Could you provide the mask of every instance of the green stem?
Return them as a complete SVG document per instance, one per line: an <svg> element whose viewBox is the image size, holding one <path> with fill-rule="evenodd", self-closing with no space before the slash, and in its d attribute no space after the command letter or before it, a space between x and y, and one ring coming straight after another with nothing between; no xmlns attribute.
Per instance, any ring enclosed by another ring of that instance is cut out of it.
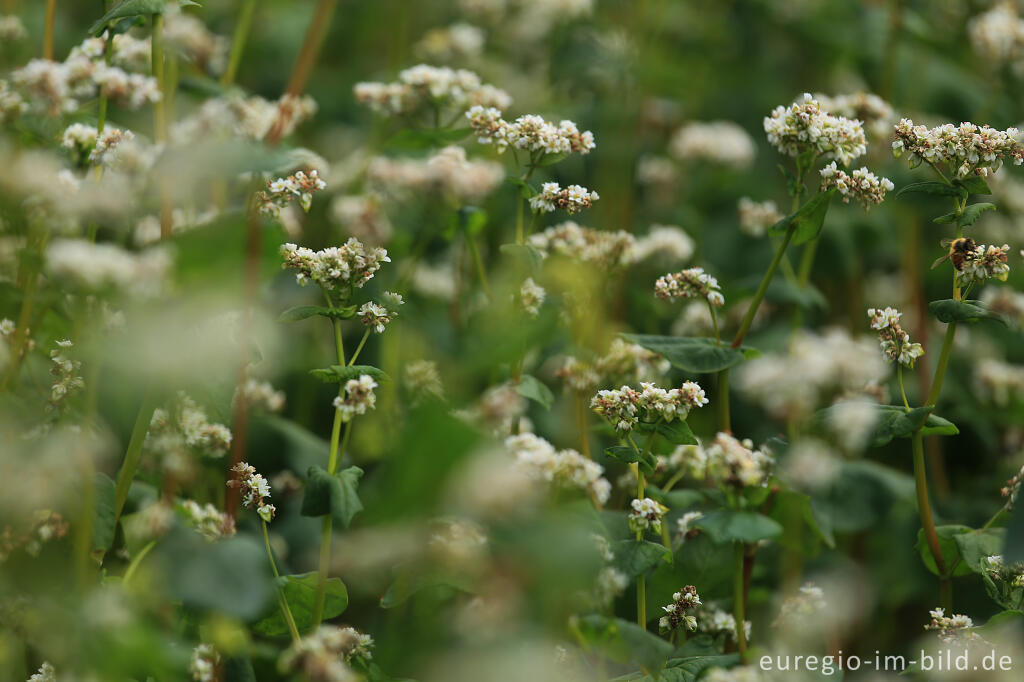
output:
<svg viewBox="0 0 1024 682"><path fill-rule="evenodd" d="M269 539L268 527L266 521L261 519L262 532L269 561L274 575L278 582L277 586L279 602L283 616L286 622L293 641L297 643L301 640L295 621L286 599L283 587L279 582L280 576L272 551Z"/></svg>
<svg viewBox="0 0 1024 682"><path fill-rule="evenodd" d="M238 22L233 36L228 65L221 79L221 85L227 86L233 84L239 67L252 23L256 0L246 0L240 13Z"/></svg>
<svg viewBox="0 0 1024 682"><path fill-rule="evenodd" d="M734 600L733 614L735 619L737 647L741 662L745 662L747 649L745 626L744 563L745 553L743 543L736 541L734 552L733 596Z"/></svg>
<svg viewBox="0 0 1024 682"><path fill-rule="evenodd" d="M717 318L714 307L710 301L706 300L707 305L709 310L712 322L715 338L718 346L722 346Z"/></svg>
<svg viewBox="0 0 1024 682"><path fill-rule="evenodd" d="M731 345L734 348L738 348L742 343L753 321L755 315L764 298L769 285L795 232L795 227L790 226L787 230L775 253L773 258L754 296L742 321L739 329Z"/></svg>
<svg viewBox="0 0 1024 682"><path fill-rule="evenodd" d="M957 324L955 321L948 324L936 368L930 391L926 400L926 406L934 408L941 393L942 386L950 358L952 350Z"/></svg>
<svg viewBox="0 0 1024 682"><path fill-rule="evenodd" d="M154 103L154 135L157 142L164 142L166 137L165 104L166 100L165 85L163 22L162 14L151 14L152 25L151 48L151 67L152 75L156 80L161 96L160 100Z"/></svg>
<svg viewBox="0 0 1024 682"><path fill-rule="evenodd" d="M911 411L904 386L902 368L902 364L897 362L897 379L903 403L907 412Z"/></svg>
<svg viewBox="0 0 1024 682"><path fill-rule="evenodd" d="M153 540L143 547L132 559L122 578L122 585L127 586L132 580L143 560L156 545L156 541Z"/></svg>
<svg viewBox="0 0 1024 682"><path fill-rule="evenodd" d="M516 202L517 206L516 215L516 231L515 236L517 244L522 245L524 242L524 199L520 196L518 186L516 189Z"/></svg>
<svg viewBox="0 0 1024 682"><path fill-rule="evenodd" d="M369 327L365 332L350 359L348 365L353 366L356 360L364 346L371 332Z"/></svg>
<svg viewBox="0 0 1024 682"><path fill-rule="evenodd" d="M940 577L940 596L942 608L951 609L952 602L951 586L931 511L924 457L923 440L920 428L912 436L913 463L918 509L923 531Z"/></svg>
<svg viewBox="0 0 1024 682"><path fill-rule="evenodd" d="M474 237L467 232L466 236L477 273L481 283L481 286L488 300L493 300L493 296L489 286L485 268L478 248Z"/></svg>
<svg viewBox="0 0 1024 682"><path fill-rule="evenodd" d="M140 461L145 440L152 417L156 407L156 402L153 391L147 388L144 392L126 451L125 457L119 472L115 488L114 523L116 524L123 510L129 491Z"/></svg>
<svg viewBox="0 0 1024 682"><path fill-rule="evenodd" d="M662 488L662 494L667 493L682 479L685 474L685 470L681 469L670 478Z"/></svg>
<svg viewBox="0 0 1024 682"><path fill-rule="evenodd" d="M54 59L54 28L56 12L56 0L47 0L45 15L43 58L49 60Z"/></svg>

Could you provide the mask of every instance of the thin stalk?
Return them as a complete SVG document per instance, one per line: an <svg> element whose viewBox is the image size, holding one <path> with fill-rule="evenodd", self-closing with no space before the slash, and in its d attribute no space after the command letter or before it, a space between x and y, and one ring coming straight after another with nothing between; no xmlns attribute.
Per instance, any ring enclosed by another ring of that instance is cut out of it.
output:
<svg viewBox="0 0 1024 682"><path fill-rule="evenodd" d="M349 361L348 366L353 366L357 358L364 346L370 334L371 330L368 328L364 333L351 358Z"/></svg>
<svg viewBox="0 0 1024 682"><path fill-rule="evenodd" d="M715 338L718 346L722 346L721 340L717 318L714 307L710 301L706 300L712 322Z"/></svg>
<svg viewBox="0 0 1024 682"><path fill-rule="evenodd" d="M719 430L727 433L731 433L731 423L729 397L729 369L727 368L720 371L718 375L717 394L717 409L719 426Z"/></svg>
<svg viewBox="0 0 1024 682"><path fill-rule="evenodd" d="M737 647L741 662L745 662L747 649L745 626L745 594L744 566L745 550L742 542L736 542L734 551L733 584L733 592L734 602L733 613L736 625L736 635Z"/></svg>
<svg viewBox="0 0 1024 682"><path fill-rule="evenodd" d="M795 228L790 226L787 230L775 253L773 258L754 296L742 321L739 329L730 347L738 348L742 343L753 321L755 315L764 298L769 285L795 232Z"/></svg>
<svg viewBox="0 0 1024 682"><path fill-rule="evenodd" d="M11 350L13 351L8 370L0 387L1 392L17 385L18 375L23 357L27 350L28 333L37 294L39 277L39 268L33 265L25 278L24 295ZM49 233L45 232L40 239L39 248L39 254L44 254L49 238Z"/></svg>
<svg viewBox="0 0 1024 682"><path fill-rule="evenodd" d="M940 577L940 591L941 605L946 609L952 609L952 597L950 580L942 554L930 506L924 458L922 436L919 429L912 437L913 465L919 514L925 537L934 560Z"/></svg>
<svg viewBox="0 0 1024 682"><path fill-rule="evenodd" d="M524 201L520 195L518 187L516 190L516 228L515 236L517 244L522 245L524 242Z"/></svg>
<svg viewBox="0 0 1024 682"><path fill-rule="evenodd" d="M670 478L662 488L662 493L666 494L682 479L685 474L684 470L680 469Z"/></svg>
<svg viewBox="0 0 1024 682"><path fill-rule="evenodd" d="M89 585L93 573L90 569L96 500L94 480L95 476L95 468L91 458L87 455L83 459L81 479L84 483L81 487L81 492L79 510L79 520L74 529L73 542L77 583L79 589L84 591Z"/></svg>
<svg viewBox="0 0 1024 682"><path fill-rule="evenodd" d="M151 14L152 25L151 48L151 72L157 83L158 88L161 94L161 98L153 104L154 126L154 136L157 142L166 142L166 131L165 108L166 99L165 92L165 74L163 25L164 21L162 14Z"/></svg>
<svg viewBox="0 0 1024 682"><path fill-rule="evenodd" d="M133 579L142 561L156 545L156 541L153 540L143 547L132 559L122 578L122 585L127 586Z"/></svg>
<svg viewBox="0 0 1024 682"><path fill-rule="evenodd" d="M54 56L54 30L56 11L56 0L47 0L45 16L43 52L43 58L47 60L53 60Z"/></svg>
<svg viewBox="0 0 1024 682"><path fill-rule="evenodd" d="M637 604L638 624L641 628L646 630L647 625L646 604L646 583L645 576L642 572L637 578ZM645 478L637 463L633 463L632 466L637 479L637 499L643 499L645 495ZM641 541L643 537L643 531L639 529L636 533L636 541Z"/></svg>
<svg viewBox="0 0 1024 682"><path fill-rule="evenodd" d="M233 36L228 66L221 78L221 85L226 86L233 84L239 67L252 23L256 0L245 0L239 16L238 22Z"/></svg>
<svg viewBox="0 0 1024 682"><path fill-rule="evenodd" d="M290 609L282 586L278 583L278 593L279 603L293 641L297 643L301 640L294 618ZM280 579L280 575L274 559L269 539L268 529L266 521L261 519L262 532L269 561L274 575L276 579Z"/></svg>
<svg viewBox="0 0 1024 682"><path fill-rule="evenodd" d="M115 525L120 517L127 499L129 491L140 461L143 447L148 429L156 406L156 401L152 390L147 388L144 392L126 451L124 460L118 474L115 489L114 520Z"/></svg>
<svg viewBox="0 0 1024 682"><path fill-rule="evenodd" d="M481 286L488 300L493 300L493 296L488 281L485 268L475 238L467 232L466 237L478 276L480 280Z"/></svg>
<svg viewBox="0 0 1024 682"><path fill-rule="evenodd" d="M948 324L940 353L930 391L926 400L925 405L934 408L941 393L942 386L950 358L952 350L957 324L955 321Z"/></svg>
<svg viewBox="0 0 1024 682"><path fill-rule="evenodd" d="M897 379L903 403L907 412L911 410L904 387L902 367L902 363L897 363Z"/></svg>
<svg viewBox="0 0 1024 682"><path fill-rule="evenodd" d="M574 398L577 423L581 444L581 453L588 458L590 458L590 448L587 430L587 408L583 394L578 391L574 391Z"/></svg>

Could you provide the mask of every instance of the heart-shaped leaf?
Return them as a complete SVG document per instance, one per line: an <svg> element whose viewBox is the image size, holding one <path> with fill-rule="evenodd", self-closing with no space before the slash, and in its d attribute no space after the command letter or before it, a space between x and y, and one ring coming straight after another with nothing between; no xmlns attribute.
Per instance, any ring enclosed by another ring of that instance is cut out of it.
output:
<svg viewBox="0 0 1024 682"><path fill-rule="evenodd" d="M547 410L550 410L554 401L554 396L551 390L543 383L538 379L531 375L525 374L520 377L520 383L516 386L516 390L520 395L541 405Z"/></svg>
<svg viewBox="0 0 1024 682"><path fill-rule="evenodd" d="M282 590L299 632L306 632L312 625L319 577L317 571L302 574L281 576L277 581L278 587ZM349 601L346 586L338 577L326 579L326 589L322 615L325 620L336 617L345 611ZM253 633L269 637L289 637L289 629L279 606L276 602L263 618L252 625Z"/></svg>
<svg viewBox="0 0 1024 682"><path fill-rule="evenodd" d="M362 365L353 365L347 366L337 365L333 365L328 368L310 370L310 374L322 381L326 383L343 383L352 379L356 379L363 375L369 375L374 379L380 381L386 381L390 379L387 374L378 368L372 366Z"/></svg>
<svg viewBox="0 0 1024 682"><path fill-rule="evenodd" d="M993 311L983 302L975 300L959 301L952 299L935 300L929 303L929 310L936 318L945 323L956 322L976 322L982 319L991 319L1006 324L1005 320L1000 314Z"/></svg>
<svg viewBox="0 0 1024 682"><path fill-rule="evenodd" d="M279 322L290 322L302 320L315 316L321 316L332 319L349 319L355 316L357 309L355 305L338 308L330 308L323 306L306 305L293 307L286 310L279 316Z"/></svg>
<svg viewBox="0 0 1024 682"><path fill-rule="evenodd" d="M748 359L760 356L759 351L750 347L732 348L726 345L719 345L715 339L699 337L678 337L640 334L622 334L624 339L660 354L674 366L689 373L714 373L737 365Z"/></svg>
<svg viewBox="0 0 1024 682"><path fill-rule="evenodd" d="M313 466L309 469L300 513L304 516L316 517L329 515L344 527L348 527L352 519L363 507L357 492L358 483L364 473L359 467L353 466L339 472L333 476L320 466Z"/></svg>

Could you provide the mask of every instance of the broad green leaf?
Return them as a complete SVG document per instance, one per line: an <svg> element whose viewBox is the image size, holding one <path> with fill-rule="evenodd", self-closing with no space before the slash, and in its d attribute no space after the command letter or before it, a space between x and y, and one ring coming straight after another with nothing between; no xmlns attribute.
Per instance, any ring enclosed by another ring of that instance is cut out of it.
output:
<svg viewBox="0 0 1024 682"><path fill-rule="evenodd" d="M951 422L934 414L930 414L921 430L922 436L948 436L960 434L957 426Z"/></svg>
<svg viewBox="0 0 1024 682"><path fill-rule="evenodd" d="M814 554L814 550L820 546L820 541L825 543L829 548L834 548L834 538L830 529L824 528L812 510L809 496L791 491L781 491L774 496L769 516L776 521L784 528L784 533L776 540L779 544L789 549L808 555Z"/></svg>
<svg viewBox="0 0 1024 682"><path fill-rule="evenodd" d="M823 310L827 308L828 304L827 300L822 292L812 284L808 283L805 287L801 287L796 283L783 278L772 278L766 293L766 298L775 303L796 305L809 310Z"/></svg>
<svg viewBox="0 0 1024 682"><path fill-rule="evenodd" d="M520 382L516 387L516 392L528 399L538 403L547 410L550 410L554 401L554 396L550 389L538 379L531 375L525 374L521 376Z"/></svg>
<svg viewBox="0 0 1024 682"><path fill-rule="evenodd" d="M300 514L315 517L329 515L338 523L347 528L352 519L363 507L357 492L358 483L364 473L359 467L353 466L343 470L332 476L324 469L316 465L309 468Z"/></svg>
<svg viewBox="0 0 1024 682"><path fill-rule="evenodd" d="M976 300L960 301L952 299L935 300L929 303L929 310L936 318L945 323L956 322L976 322L982 319L991 319L1006 324L1005 319L999 314L989 309L985 303Z"/></svg>
<svg viewBox="0 0 1024 682"><path fill-rule="evenodd" d="M449 129L445 130L402 128L388 139L385 143L385 148L399 150L422 150L445 146L459 141L465 138L472 132L470 128Z"/></svg>
<svg viewBox="0 0 1024 682"><path fill-rule="evenodd" d="M634 430L640 433L647 434L657 434L663 438L669 443L679 445L695 445L699 442L685 420L675 420L671 422L658 421L660 422L640 422L635 425Z"/></svg>
<svg viewBox="0 0 1024 682"><path fill-rule="evenodd" d="M95 474L94 485L94 492L95 496L94 507L92 549L106 551L112 546L115 538L116 527L115 506L115 483L110 477L103 473L99 472Z"/></svg>
<svg viewBox="0 0 1024 682"><path fill-rule="evenodd" d="M726 509L709 513L694 523L694 527L702 529L717 543L736 542L752 543L765 539L776 538L782 534L784 528L777 521L761 514L753 512L730 510Z"/></svg>
<svg viewBox="0 0 1024 682"><path fill-rule="evenodd" d="M962 558L956 538L957 535L974 531L970 528L962 525L945 525L936 527L939 546L947 571L954 567L952 577L961 576L970 574L973 570ZM940 575L923 530L919 529L916 547L926 568L935 575Z"/></svg>
<svg viewBox="0 0 1024 682"><path fill-rule="evenodd" d="M714 373L737 365L748 359L760 356L759 351L750 347L732 348L727 345L719 345L715 339L698 337L679 337L639 334L622 334L626 340L660 354L674 366L689 373Z"/></svg>
<svg viewBox="0 0 1024 682"><path fill-rule="evenodd" d="M689 656L670 659L664 670L660 671L656 677L640 673L616 679L640 682L693 682L702 678L702 674L705 670L716 667L729 669L739 663L739 654L722 654L714 653L705 655Z"/></svg>
<svg viewBox="0 0 1024 682"><path fill-rule="evenodd" d="M321 316L332 319L349 319L355 316L357 309L355 305L338 308L330 308L323 306L306 305L293 307L286 310L279 316L279 321L284 322L290 322L302 320L315 316Z"/></svg>
<svg viewBox="0 0 1024 682"><path fill-rule="evenodd" d="M632 446L621 446L606 447L604 451L606 455L612 458L625 463L629 463L638 462L640 455Z"/></svg>
<svg viewBox="0 0 1024 682"><path fill-rule="evenodd" d="M971 194L981 194L990 195L992 192L984 178L978 175L972 175L962 179L956 180L955 183Z"/></svg>
<svg viewBox="0 0 1024 682"><path fill-rule="evenodd" d="M993 615L978 631L981 636L992 641L998 641L997 637L1001 631L1007 628L1019 627L1024 626L1024 612L1019 608L1015 609L1009 609Z"/></svg>
<svg viewBox="0 0 1024 682"><path fill-rule="evenodd" d="M310 370L309 374L326 383L343 383L352 379L356 379L363 375L368 375L378 381L384 380L385 381L389 380L388 375L378 368L372 366L362 365L340 366L342 365L333 365L328 368Z"/></svg>
<svg viewBox="0 0 1024 682"><path fill-rule="evenodd" d="M974 530L953 537L964 563L975 573L982 573L987 566L986 557L1001 554L1004 543L1005 529Z"/></svg>
<svg viewBox="0 0 1024 682"><path fill-rule="evenodd" d="M942 182L934 181L923 181L909 184L899 189L894 196L898 197L905 194L916 193L921 193L933 195L965 197L968 193L964 188L952 186Z"/></svg>
<svg viewBox="0 0 1024 682"><path fill-rule="evenodd" d="M634 623L616 618L610 618L599 615L590 615L579 619L579 631L586 643L609 659L622 664L636 664L649 671L656 671L662 668L673 650L673 646L665 640L651 633Z"/></svg>
<svg viewBox="0 0 1024 682"><path fill-rule="evenodd" d="M504 244L500 246L500 252L514 259L524 265L531 272L539 271L543 263L544 257L542 253L535 247L531 245L509 244Z"/></svg>
<svg viewBox="0 0 1024 682"><path fill-rule="evenodd" d="M614 564L621 572L632 578L643 574L657 566L663 560L671 564L673 554L662 545L647 541L638 541L634 539L618 541L612 545L614 556Z"/></svg>
<svg viewBox="0 0 1024 682"><path fill-rule="evenodd" d="M94 35L99 35L108 23L114 20L130 17L162 14L168 5L177 6L198 6L199 3L187 0L152 0L124 0L91 25L88 32Z"/></svg>
<svg viewBox="0 0 1024 682"><path fill-rule="evenodd" d="M300 632L305 632L312 628L318 579L317 571L302 574L281 576L277 581L277 585L283 591L296 625ZM252 625L252 629L255 634L271 637L289 637L289 630L279 604L275 601L262 618ZM323 611L324 620L333 618L344 612L348 604L348 595L346 587L338 577L326 579L326 590Z"/></svg>
<svg viewBox="0 0 1024 682"><path fill-rule="evenodd" d="M792 244L798 245L814 239L819 235L826 217L831 199L836 190L830 190L816 195L809 200L794 213L782 219L770 228L770 232L774 234L785 234L788 230L793 230Z"/></svg>
<svg viewBox="0 0 1024 682"><path fill-rule="evenodd" d="M959 432L956 426L947 420L931 413L931 408L927 407L914 408L908 412L903 405L876 405L877 417L869 446L876 448L883 446L896 438L909 438L920 427L923 435L955 435ZM844 408L840 403L818 411L814 420L819 424L826 425L834 422L832 414Z"/></svg>
<svg viewBox="0 0 1024 682"><path fill-rule="evenodd" d="M380 600L380 607L386 609L394 608L403 604L416 593L422 590L432 588L444 588L452 593L461 592L469 594L473 594L473 585L467 577L456 572L433 569L421 569L421 567L403 566L398 572L395 579Z"/></svg>
<svg viewBox="0 0 1024 682"><path fill-rule="evenodd" d="M980 216L984 212L990 210L996 210L996 206L990 203L982 202L966 206L962 214L956 222L959 227L966 227L972 225Z"/></svg>
<svg viewBox="0 0 1024 682"><path fill-rule="evenodd" d="M545 154L541 159L537 165L540 167L550 166L560 162L568 157L568 153L563 152L561 153Z"/></svg>
<svg viewBox="0 0 1024 682"><path fill-rule="evenodd" d="M257 682L252 662L249 656L228 658L224 663L224 682Z"/></svg>

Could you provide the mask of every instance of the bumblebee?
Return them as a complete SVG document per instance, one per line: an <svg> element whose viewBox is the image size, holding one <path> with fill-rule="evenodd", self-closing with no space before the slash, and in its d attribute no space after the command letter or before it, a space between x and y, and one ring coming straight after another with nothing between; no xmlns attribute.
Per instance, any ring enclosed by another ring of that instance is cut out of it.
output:
<svg viewBox="0 0 1024 682"><path fill-rule="evenodd" d="M961 237L954 239L945 239L940 243L944 246L948 247L948 253L934 262L931 267L935 268L948 259L951 261L955 269L959 271L962 270L964 262L970 258L976 246L974 240L969 237Z"/></svg>

